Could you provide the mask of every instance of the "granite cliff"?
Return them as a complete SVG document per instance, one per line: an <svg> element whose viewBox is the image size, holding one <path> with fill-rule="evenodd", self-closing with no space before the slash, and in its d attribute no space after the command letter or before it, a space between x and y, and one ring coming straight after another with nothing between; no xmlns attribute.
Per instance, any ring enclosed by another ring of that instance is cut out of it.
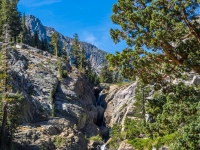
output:
<svg viewBox="0 0 200 150"><path fill-rule="evenodd" d="M14 136L14 140L16 149L28 150L26 149L35 150L39 150L43 148L47 150L51 150L65 148L72 150L85 150L94 148L101 143L89 141L88 138L93 136L102 135L101 129L96 124L99 115L96 106L95 108L96 99L93 88L84 76L76 68L72 67L62 59L62 70L67 72L67 76L60 78L58 68L58 59L49 53L31 47L27 45L15 45L8 47L8 55L11 72L10 73L12 80L11 84L15 90L22 94L25 98L23 105L24 105L23 114L21 117L21 124L18 128ZM53 108L56 112L56 117L52 117ZM1 42L0 46L2 46Z"/></svg>

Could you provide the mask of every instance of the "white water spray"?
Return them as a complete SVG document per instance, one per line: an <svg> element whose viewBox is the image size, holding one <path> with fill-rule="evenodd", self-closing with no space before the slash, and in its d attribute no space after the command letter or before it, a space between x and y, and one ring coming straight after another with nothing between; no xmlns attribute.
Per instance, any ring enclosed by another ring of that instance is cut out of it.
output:
<svg viewBox="0 0 200 150"><path fill-rule="evenodd" d="M106 150L106 144L104 144L101 146L101 150Z"/></svg>
<svg viewBox="0 0 200 150"><path fill-rule="evenodd" d="M97 107L98 103L100 107L101 105L101 100L102 90L99 94L96 105Z"/></svg>

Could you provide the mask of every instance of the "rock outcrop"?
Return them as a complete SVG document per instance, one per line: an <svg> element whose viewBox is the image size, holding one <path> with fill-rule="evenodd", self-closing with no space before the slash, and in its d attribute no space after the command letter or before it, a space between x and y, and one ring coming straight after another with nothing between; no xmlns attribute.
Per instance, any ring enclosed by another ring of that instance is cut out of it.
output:
<svg viewBox="0 0 200 150"><path fill-rule="evenodd" d="M127 116L132 117L134 112L133 103L134 105L135 100L134 98L135 94L136 82L120 87L114 86L115 87L110 87L110 90L109 90L105 100L107 104L107 106L106 110L104 114L105 119L108 126L112 126L114 124L121 124L123 127L124 121L124 120Z"/></svg>
<svg viewBox="0 0 200 150"><path fill-rule="evenodd" d="M96 101L93 88L79 71L75 68L70 66L68 63L61 59L62 63L62 70L67 72L67 77L61 78L59 72L58 59L47 52L42 51L31 47L27 45L18 46L18 48L10 47L8 52L11 71L10 73L12 78L11 83L15 90L22 94L25 98L23 115L21 117L22 125L18 128L14 139L16 146L20 149L38 150L43 148L51 150L63 148L82 150L87 150L87 140L85 139L92 136L101 135L99 127L95 125L98 117L98 111L94 105ZM56 110L56 117L52 117L52 112Z"/></svg>
<svg viewBox="0 0 200 150"><path fill-rule="evenodd" d="M43 26L43 25L39 19L32 15L28 15L27 17L26 15L26 25L28 29L30 29L31 34L34 35L34 34L37 30L39 37L39 39L47 39L48 43L50 42L51 35L55 32L57 32L54 28L50 27ZM81 46L84 47L85 52L86 54L86 58L91 62L92 66L95 70L99 71L99 69L104 62L105 62L105 58L104 58L107 53L107 52L104 51L99 49L95 46L89 43L83 42L81 42ZM73 39L69 37L65 36L60 33L58 33L59 35L59 39L60 45L64 45L62 44L66 43L66 51L69 55L71 53L72 47L71 48L72 41Z"/></svg>

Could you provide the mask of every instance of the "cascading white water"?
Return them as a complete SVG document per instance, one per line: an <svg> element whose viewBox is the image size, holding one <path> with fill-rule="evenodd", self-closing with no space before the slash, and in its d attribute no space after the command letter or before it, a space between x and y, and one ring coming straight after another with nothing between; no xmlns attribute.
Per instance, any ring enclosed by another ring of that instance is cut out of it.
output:
<svg viewBox="0 0 200 150"><path fill-rule="evenodd" d="M104 144L101 146L101 150L106 150L106 144Z"/></svg>
<svg viewBox="0 0 200 150"><path fill-rule="evenodd" d="M96 108L98 106L102 106L101 97L103 93L102 90L99 94L98 98L96 102ZM100 150L106 150L106 144L104 144L100 146L99 144L100 147L97 148L100 148ZM99 126L102 127L104 126L103 119L101 123Z"/></svg>
<svg viewBox="0 0 200 150"><path fill-rule="evenodd" d="M96 104L97 107L98 103L100 107L101 105L101 100L102 90L99 94Z"/></svg>

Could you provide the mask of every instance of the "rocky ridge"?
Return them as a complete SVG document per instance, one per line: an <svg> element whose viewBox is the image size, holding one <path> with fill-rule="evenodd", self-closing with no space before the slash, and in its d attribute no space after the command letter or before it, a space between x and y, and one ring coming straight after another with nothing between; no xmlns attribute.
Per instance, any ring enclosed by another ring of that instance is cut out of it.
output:
<svg viewBox="0 0 200 150"><path fill-rule="evenodd" d="M50 42L50 38L53 33L58 31L51 27L44 26L39 19L32 15L28 15L27 17L26 15L26 25L30 30L32 35L34 35L34 32L38 31L38 33L40 40L43 39L47 39L48 43ZM83 42L81 42L81 46L83 46L86 54L86 58L91 62L92 66L92 67L98 71L102 64L105 62L105 58L104 58L107 53L107 52L104 51L99 49L95 46L89 43ZM69 55L72 49L71 45L73 39L69 37L65 36L58 32L59 36L59 41L61 46L62 45L65 43L66 43L66 50Z"/></svg>
<svg viewBox="0 0 200 150"><path fill-rule="evenodd" d="M96 107L95 106L96 100L93 88L78 70L62 60L62 70L67 72L67 77L60 79L58 71L58 61L56 57L44 51L33 48L27 45L17 45L9 48L8 52L9 62L11 70L10 74L13 79L11 83L15 90L22 94L26 98L23 102L24 108L23 114L21 117L21 124L15 134L14 142L15 142L16 149L28 150L27 149L39 150L43 148L50 150L65 148L72 150L85 150L94 148L99 143L93 143L87 144L87 138L102 134L100 128L95 124L99 115ZM52 117L52 100L55 107L56 117Z"/></svg>

